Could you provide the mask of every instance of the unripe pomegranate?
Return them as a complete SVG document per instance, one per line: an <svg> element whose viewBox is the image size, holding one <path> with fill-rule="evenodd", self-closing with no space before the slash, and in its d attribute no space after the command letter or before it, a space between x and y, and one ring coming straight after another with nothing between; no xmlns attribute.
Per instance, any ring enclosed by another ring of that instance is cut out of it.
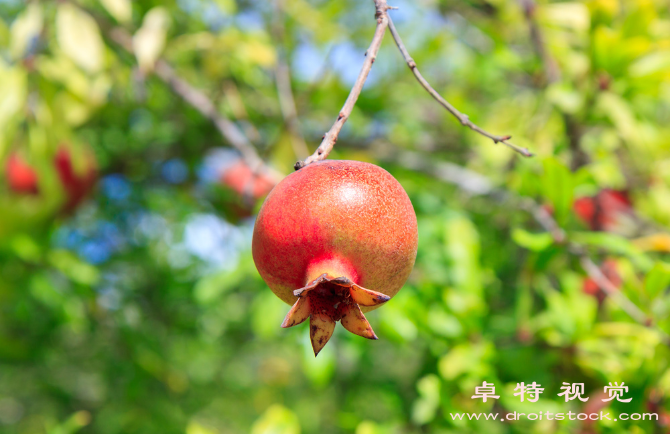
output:
<svg viewBox="0 0 670 434"><path fill-rule="evenodd" d="M252 247L254 261L261 276L276 295L292 307L281 326L292 327L310 318L310 338L316 356L331 337L337 320L352 333L371 339L378 339L363 314L378 307L399 292L412 270L417 252L418 236L416 216L410 200L401 185L386 171L375 165L363 162L327 160L313 163L286 177L270 192L259 213L254 229Z"/></svg>
<svg viewBox="0 0 670 434"><path fill-rule="evenodd" d="M12 153L7 160L5 168L6 173L5 174L7 182L11 191L22 194L36 194L39 192L38 187L38 181L37 174L33 168L27 163L16 153Z"/></svg>

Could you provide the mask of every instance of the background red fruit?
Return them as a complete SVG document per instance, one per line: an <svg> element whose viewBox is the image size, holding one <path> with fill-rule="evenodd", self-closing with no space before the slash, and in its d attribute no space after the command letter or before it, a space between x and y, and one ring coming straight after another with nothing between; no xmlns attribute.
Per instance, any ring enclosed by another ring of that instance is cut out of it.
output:
<svg viewBox="0 0 670 434"><path fill-rule="evenodd" d="M70 213L80 204L93 187L97 177L96 164L94 157L87 151L73 155L73 148L67 145L60 145L54 155L49 157L47 162L29 164L18 152L14 152L9 155L5 164L5 179L10 190L14 193L36 195L41 194L43 201L34 203L34 208L31 212L47 215L59 212ZM44 210L37 210L44 205ZM47 211L53 206L52 212Z"/></svg>
<svg viewBox="0 0 670 434"><path fill-rule="evenodd" d="M625 191L620 191L609 189L602 189L596 196L579 198L574 203L573 208L580 219L586 223L591 230L604 231L617 231L623 220L633 212L630 199Z"/></svg>
<svg viewBox="0 0 670 434"><path fill-rule="evenodd" d="M330 336L335 321L342 319L343 326L353 332L369 338L376 338L357 306L362 305L362 312L372 310L398 292L411 272L416 255L418 240L416 217L411 203L404 189L388 172L377 166L365 162L328 160L312 164L286 177L270 193L260 211L255 225L252 247L254 260L260 274L277 296L293 306L283 326L297 325L311 315L312 343L317 354ZM293 292L300 288L304 291L299 300ZM309 297L308 307L298 303ZM316 310L326 313L319 319ZM348 308L353 319L347 320Z"/></svg>
<svg viewBox="0 0 670 434"><path fill-rule="evenodd" d="M620 288L622 284L622 279L617 270L617 265L615 260L611 259L606 259L599 268L603 274L616 288ZM583 292L587 294L596 296L600 302L605 298L605 294L594 280L589 277L584 280L583 287Z"/></svg>
<svg viewBox="0 0 670 434"><path fill-rule="evenodd" d="M5 174L8 185L11 190L16 193L29 194L38 194L38 179L35 170L29 165L16 153L12 153L7 160L5 168Z"/></svg>
<svg viewBox="0 0 670 434"><path fill-rule="evenodd" d="M63 209L65 213L72 212L81 202L91 190L97 177L97 172L94 158L90 154L86 154L84 168L81 170L77 171L74 166L70 150L66 146L61 146L58 150L54 159L54 164L58 173L58 176L65 190L67 199Z"/></svg>
<svg viewBox="0 0 670 434"><path fill-rule="evenodd" d="M261 174L255 174L247 164L242 159L238 159L238 160L221 173L221 182L235 191L242 196L249 195L255 199L258 199L268 194L276 184L269 176Z"/></svg>

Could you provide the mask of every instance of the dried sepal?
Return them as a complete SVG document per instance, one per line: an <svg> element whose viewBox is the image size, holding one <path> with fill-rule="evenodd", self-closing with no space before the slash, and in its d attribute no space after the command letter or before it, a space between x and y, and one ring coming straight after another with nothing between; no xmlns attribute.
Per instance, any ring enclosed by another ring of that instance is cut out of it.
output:
<svg viewBox="0 0 670 434"><path fill-rule="evenodd" d="M369 339L377 340L378 338L372 329L369 323L361 311L358 305L354 303L350 303L343 309L344 313L341 320L341 323L345 329L355 334L363 337Z"/></svg>
<svg viewBox="0 0 670 434"><path fill-rule="evenodd" d="M302 297L297 300L288 313L280 327L286 328L294 326L299 324L303 322L310 317L310 310L309 303L306 297Z"/></svg>
<svg viewBox="0 0 670 434"><path fill-rule="evenodd" d="M366 306L375 306L387 302L390 298L390 297L382 293L367 289L353 283L350 288L350 293L353 301L359 305Z"/></svg>
<svg viewBox="0 0 670 434"><path fill-rule="evenodd" d="M330 339L333 333L335 326L335 321L327 315L317 313L313 313L310 318L310 337L315 356L319 353Z"/></svg>
<svg viewBox="0 0 670 434"><path fill-rule="evenodd" d="M310 317L310 339L316 356L331 338L336 321L341 321L343 327L352 333L373 340L378 339L361 310L359 306L375 306L386 302L391 298L382 293L364 288L356 284L348 278L343 276L333 278L326 274L322 274L302 288L295 290L294 295L298 298L284 319L282 327L287 328L301 323Z"/></svg>

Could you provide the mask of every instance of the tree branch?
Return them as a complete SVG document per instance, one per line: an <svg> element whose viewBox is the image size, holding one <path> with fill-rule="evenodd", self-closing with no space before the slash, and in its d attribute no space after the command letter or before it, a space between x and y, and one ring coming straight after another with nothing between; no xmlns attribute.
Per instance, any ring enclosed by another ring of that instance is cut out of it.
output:
<svg viewBox="0 0 670 434"><path fill-rule="evenodd" d="M238 127L233 122L221 115L212 101L201 91L179 77L171 66L164 59L159 59L156 63L154 71L159 78L169 85L173 91L205 117L212 121L221 135L234 147L241 153L244 160L255 173L264 173L270 176L277 182L284 177L280 173L266 165L259 156L251 143ZM132 37L124 28L116 27L109 32L111 39L129 52L133 54Z"/></svg>
<svg viewBox="0 0 670 434"><path fill-rule="evenodd" d="M546 45L544 35L541 28L536 19L536 13L537 5L535 0L519 0L522 8L529 28L530 38L534 49L542 64L543 70L543 84L545 88L561 79L561 72L557 62L552 56ZM575 171L588 163L589 159L588 155L582 150L580 144L583 133L582 129L579 123L572 114L561 112L569 147L572 153L571 164L571 170Z"/></svg>
<svg viewBox="0 0 670 434"><path fill-rule="evenodd" d="M310 154L300 128L295 100L291 86L290 71L288 64L283 59L279 59L275 73L276 83L281 111L288 130L290 134L294 152L297 158L304 158Z"/></svg>
<svg viewBox="0 0 670 434"><path fill-rule="evenodd" d="M530 157L534 155L527 149L509 142L511 136L505 136L495 135L490 133L473 123L467 115L463 114L441 96L427 81L419 71L415 62L409 54L402 40L393 23L392 19L388 16L388 24L389 30L398 48L407 64L417 80L425 90L463 125L480 134L492 140L494 144L501 143L526 157Z"/></svg>
<svg viewBox="0 0 670 434"><path fill-rule="evenodd" d="M351 113L360 94L381 46L384 35L389 23L389 17L387 12L389 8L386 0L374 0L375 3L377 24L374 36L370 45L366 53L366 59L345 103L340 112L337 119L329 131L325 134L321 143L317 149L313 154L303 161L298 161L294 167L296 171L313 162L322 160L328 157L334 146L341 130Z"/></svg>
<svg viewBox="0 0 670 434"><path fill-rule="evenodd" d="M473 196L495 194L495 188L489 179L482 175L453 163L440 161L430 161L417 152L409 151L393 152L393 157L389 158L384 156L379 156L383 160L392 160L397 163L408 169L427 173L442 181L453 184L469 194Z"/></svg>
<svg viewBox="0 0 670 434"><path fill-rule="evenodd" d="M556 62L547 50L543 35L535 17L536 8L537 6L534 0L520 0L530 31L530 36L534 49L541 60L544 68L545 80L547 84L554 83L560 79L560 71Z"/></svg>
<svg viewBox="0 0 670 434"><path fill-rule="evenodd" d="M568 251L580 259L580 264L588 276L629 316L639 324L652 328L662 335L665 343L670 345L670 335L662 329L652 323L652 319L648 316L607 278L604 274L588 255L587 250L581 245L573 241L568 241L565 232L548 211L531 198L522 197L512 192L496 187L488 178L469 169L451 163L437 162L422 156L414 152L397 152L393 150L379 155L380 159L393 162L409 169L424 172L445 182L455 185L470 194L475 195L487 195L496 198L499 202L508 203L512 201L516 202L520 208L530 213L540 226L552 235L556 243L561 244L567 243Z"/></svg>
<svg viewBox="0 0 670 434"><path fill-rule="evenodd" d="M313 162L322 160L328 157L336 142L343 126L351 113L378 53L387 27L388 27L400 52L417 80L432 97L436 100L464 126L492 140L494 144L501 143L526 157L530 157L534 155L526 148L521 147L510 142L511 136L494 135L473 123L468 116L459 111L447 101L436 91L431 86L420 73L415 62L409 54L387 11L395 8L388 6L386 0L374 0L376 9L377 26L372 42L366 54L367 58L351 91L336 121L329 131L325 134L321 143L313 155L302 161L298 161L293 168L298 170Z"/></svg>
<svg viewBox="0 0 670 434"><path fill-rule="evenodd" d="M605 275L597 265L585 254L577 252L575 253L580 254L580 263L582 267L593 281L611 298L632 318L639 323L648 326L651 319L618 289Z"/></svg>

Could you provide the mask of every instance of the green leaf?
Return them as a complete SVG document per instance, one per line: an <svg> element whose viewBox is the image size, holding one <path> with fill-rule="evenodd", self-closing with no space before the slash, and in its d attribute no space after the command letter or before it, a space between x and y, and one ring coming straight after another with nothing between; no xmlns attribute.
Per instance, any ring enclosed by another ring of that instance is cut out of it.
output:
<svg viewBox="0 0 670 434"><path fill-rule="evenodd" d="M195 421L191 421L187 426L186 430L186 434L218 434L218 430L211 429Z"/></svg>
<svg viewBox="0 0 670 434"><path fill-rule="evenodd" d="M11 239L10 244L12 249L16 255L26 261L36 262L40 259L42 252L40 245L32 238L26 234L19 234Z"/></svg>
<svg viewBox="0 0 670 434"><path fill-rule="evenodd" d="M412 411L412 419L416 424L421 425L431 422L435 417L438 407L439 409L440 393L440 378L434 374L430 374L420 379L417 383L417 389L419 393L419 397L415 402Z"/></svg>
<svg viewBox="0 0 670 434"><path fill-rule="evenodd" d="M670 264L662 262L657 262L647 275L645 279L644 286L646 294L651 298L654 298L666 290L670 284Z"/></svg>
<svg viewBox="0 0 670 434"><path fill-rule="evenodd" d="M10 53L13 59L18 59L24 56L26 52L39 36L43 27L43 16L42 7L37 3L33 1L26 9L14 22L11 27L11 36Z"/></svg>
<svg viewBox="0 0 670 434"><path fill-rule="evenodd" d="M69 57L81 68L90 73L95 73L101 70L103 65L104 44L97 24L93 18L87 13L70 3L61 3L58 7L56 22L57 37L58 43L63 52Z"/></svg>
<svg viewBox="0 0 670 434"><path fill-rule="evenodd" d="M543 161L544 171L544 175L541 180L544 195L553 206L556 219L559 224L563 225L566 221L573 203L574 193L574 188L573 175L567 167L554 158L548 158Z"/></svg>
<svg viewBox="0 0 670 434"><path fill-rule="evenodd" d="M118 22L123 23L129 23L132 18L132 5L130 0L99 0L107 10Z"/></svg>
<svg viewBox="0 0 670 434"><path fill-rule="evenodd" d="M73 281L85 285L95 285L99 280L99 273L97 268L84 262L78 258L71 252L64 250L53 250L49 256L49 262L57 269Z"/></svg>
<svg viewBox="0 0 670 434"><path fill-rule="evenodd" d="M458 288L473 294L478 294L482 291L480 265L480 245L479 234L474 224L464 216L455 214L446 219L444 227L444 235L445 252L450 261L451 278L454 282L454 286Z"/></svg>
<svg viewBox="0 0 670 434"><path fill-rule="evenodd" d="M153 70L155 63L161 55L165 46L167 33L170 22L170 16L165 8L160 6L152 9L145 15L142 26L133 37L133 47L140 69L145 72Z"/></svg>
<svg viewBox="0 0 670 434"><path fill-rule="evenodd" d="M610 120L624 139L629 140L636 144L639 140L639 128L637 120L630 104L618 95L611 92L601 92L598 98L597 105L598 109L604 113Z"/></svg>
<svg viewBox="0 0 670 434"><path fill-rule="evenodd" d="M277 404L274 404L268 408L265 412L253 425L251 429L251 434L300 434L300 425L297 417L292 411L285 407Z"/></svg>
<svg viewBox="0 0 670 434"><path fill-rule="evenodd" d="M670 68L670 51L666 50L650 54L639 59L630 66L629 71L629 75L632 77L642 77L651 75L657 73L666 73Z"/></svg>
<svg viewBox="0 0 670 434"><path fill-rule="evenodd" d="M16 117L24 106L27 94L27 81L25 72L18 68L5 68L0 62L0 131L2 131L11 120Z"/></svg>
<svg viewBox="0 0 670 434"><path fill-rule="evenodd" d="M584 98L583 94L572 86L562 83L555 83L548 87L546 94L546 98L563 112L573 114L582 108L584 102Z"/></svg>
<svg viewBox="0 0 670 434"><path fill-rule="evenodd" d="M578 2L562 2L543 5L539 9L539 19L545 23L556 26L567 28L576 31L587 31L590 25L590 12L585 4Z"/></svg>
<svg viewBox="0 0 670 434"><path fill-rule="evenodd" d="M224 293L237 286L242 280L245 274L238 270L230 271L225 271L203 277L199 280L194 288L194 298L201 304L209 304L219 299Z"/></svg>
<svg viewBox="0 0 670 434"><path fill-rule="evenodd" d="M235 1L236 0L215 0L217 4L222 11L227 14L232 14L236 12L237 10L237 5Z"/></svg>
<svg viewBox="0 0 670 434"><path fill-rule="evenodd" d="M631 241L617 234L601 232L572 232L569 237L576 242L584 245L596 247L604 249L610 253L614 253L624 255L630 258L637 267L646 272L652 268L654 264L650 258L639 250Z"/></svg>
<svg viewBox="0 0 670 434"><path fill-rule="evenodd" d="M493 352L493 348L490 344L485 342L474 344L469 342L465 342L453 348L444 356L438 361L438 370L443 379L450 380L454 380L459 376L468 373L472 373L476 375L480 375L486 372L486 365Z"/></svg>
<svg viewBox="0 0 670 434"><path fill-rule="evenodd" d="M531 233L523 229L518 228L513 230L512 235L512 239L520 246L533 251L540 251L544 250L553 244L553 237L548 233Z"/></svg>
<svg viewBox="0 0 670 434"><path fill-rule="evenodd" d="M446 313L443 308L436 306L431 307L428 313L427 320L428 325L433 332L443 336L452 338L460 336L463 332L463 327L457 318Z"/></svg>

